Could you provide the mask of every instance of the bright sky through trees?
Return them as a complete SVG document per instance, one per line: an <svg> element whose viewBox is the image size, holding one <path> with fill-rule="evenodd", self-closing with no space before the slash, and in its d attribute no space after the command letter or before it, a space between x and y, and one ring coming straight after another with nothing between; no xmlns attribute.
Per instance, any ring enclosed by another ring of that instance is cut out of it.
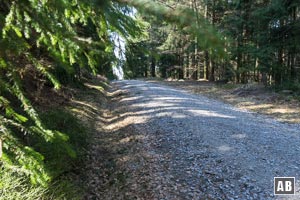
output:
<svg viewBox="0 0 300 200"><path fill-rule="evenodd" d="M119 80L123 80L124 78L124 74L123 69L122 67L124 63L126 58L125 57L125 40L117 33L112 33L111 35L113 39L114 47L114 53L117 59L118 60L114 62L112 68L113 68L113 72L117 79Z"/></svg>
<svg viewBox="0 0 300 200"><path fill-rule="evenodd" d="M114 47L114 53L117 59L118 59L114 64L112 67L113 68L113 72L117 79L119 80L123 80L124 78L124 72L123 68L124 64L126 61L125 53L126 51L125 44L126 46L126 39L122 38L122 36L116 32L111 33L111 35L113 39ZM124 14L135 19L135 15L137 12L138 11L134 8L130 8L130 11L125 13Z"/></svg>

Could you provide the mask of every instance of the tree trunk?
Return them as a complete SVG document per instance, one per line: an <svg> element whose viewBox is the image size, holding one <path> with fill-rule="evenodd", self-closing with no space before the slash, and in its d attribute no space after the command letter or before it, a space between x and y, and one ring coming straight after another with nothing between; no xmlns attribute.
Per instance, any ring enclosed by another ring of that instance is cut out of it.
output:
<svg viewBox="0 0 300 200"><path fill-rule="evenodd" d="M187 53L184 53L183 60L183 75L184 79L187 79L188 77L188 57Z"/></svg>
<svg viewBox="0 0 300 200"><path fill-rule="evenodd" d="M290 57L291 61L291 73L290 71L291 75L291 81L295 81L297 79L296 66L296 61L295 63L296 59L295 55L293 52Z"/></svg>
<svg viewBox="0 0 300 200"><path fill-rule="evenodd" d="M192 71L193 73L193 52L189 52L189 57L188 72L188 78L191 79L193 74Z"/></svg>
<svg viewBox="0 0 300 200"><path fill-rule="evenodd" d="M211 81L215 81L215 64L212 57L210 55L210 63L209 61L210 69L210 73L209 80ZM216 10L215 9L215 0L213 0L212 11L211 20L213 26L215 23Z"/></svg>
<svg viewBox="0 0 300 200"><path fill-rule="evenodd" d="M237 56L237 60L236 64L237 62L236 69L236 82L239 83L240 83L240 71L242 64L242 55L240 51L241 45L239 40L241 39L238 39L238 45L237 43L238 51Z"/></svg>
<svg viewBox="0 0 300 200"><path fill-rule="evenodd" d="M156 58L152 57L151 62L151 75L152 77L156 77L156 73L155 68L156 64L155 63L155 59Z"/></svg>
<svg viewBox="0 0 300 200"><path fill-rule="evenodd" d="M208 80L209 78L209 73L210 75L209 68L209 55L208 51L203 52L205 53L204 69L204 79Z"/></svg>
<svg viewBox="0 0 300 200"><path fill-rule="evenodd" d="M209 62L210 68L210 72L209 81L215 81L215 64L213 60L212 59L211 57Z"/></svg>
<svg viewBox="0 0 300 200"><path fill-rule="evenodd" d="M194 51L195 57L195 65L197 69L196 79L200 79L200 73L201 69L199 61L198 50L198 37L195 37L195 53ZM196 15L197 20L196 22L198 28L199 26L199 13L198 9L197 0L193 0L193 4L195 13Z"/></svg>
<svg viewBox="0 0 300 200"><path fill-rule="evenodd" d="M283 51L282 47L279 47L278 54L278 65L274 71L275 86L276 85L280 85L282 81L281 82L282 77L281 70L280 70L283 66Z"/></svg>
<svg viewBox="0 0 300 200"><path fill-rule="evenodd" d="M147 71L148 66L146 64L144 67L144 77L146 77L147 79L148 75L148 69Z"/></svg>
<svg viewBox="0 0 300 200"><path fill-rule="evenodd" d="M264 72L262 72L262 76L261 80L264 86L267 86L268 85L268 81L267 74Z"/></svg>

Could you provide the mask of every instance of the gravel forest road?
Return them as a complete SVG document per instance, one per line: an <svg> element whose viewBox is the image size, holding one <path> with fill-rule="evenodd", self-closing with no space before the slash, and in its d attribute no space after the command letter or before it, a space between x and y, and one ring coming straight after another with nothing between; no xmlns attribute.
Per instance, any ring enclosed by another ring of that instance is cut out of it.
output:
<svg viewBox="0 0 300 200"><path fill-rule="evenodd" d="M145 143L149 155L154 158L151 162L152 168L148 184L152 185L154 196L148 199L300 199L300 124L285 124L264 116L238 109L230 105L199 95L195 95L170 87L136 80L113 82L117 88L127 91L127 95L119 103L126 105L136 129L147 138ZM273 187L274 177L296 177L296 195L280 196L275 196Z"/></svg>

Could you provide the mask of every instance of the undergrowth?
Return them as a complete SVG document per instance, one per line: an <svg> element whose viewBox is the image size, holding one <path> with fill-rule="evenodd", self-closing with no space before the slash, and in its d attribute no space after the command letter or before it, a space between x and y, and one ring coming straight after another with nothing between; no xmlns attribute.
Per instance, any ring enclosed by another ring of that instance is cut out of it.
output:
<svg viewBox="0 0 300 200"><path fill-rule="evenodd" d="M18 173L15 172L10 169L5 169L7 168L3 167L1 169L0 175L1 179L0 184L0 199L3 200L18 200L39 199L43 199L47 191L47 189L41 186L39 186L35 187L30 185L27 177Z"/></svg>
<svg viewBox="0 0 300 200"><path fill-rule="evenodd" d="M83 164L83 158L87 144L87 128L82 125L79 120L75 117L66 109L56 109L48 111L44 111L39 114L47 129L54 129L64 133L69 137L68 143L73 151L72 156L69 156L70 152L63 151L66 149L59 148L59 141L51 143L42 140L38 137L31 136L29 142L31 147L44 156L44 167L50 176L50 182L45 186L38 184L34 185L30 182L30 178L26 173L22 173L21 169L12 167L4 163L0 163L1 168L0 175L0 200L16 200L57 199L83 199L79 195L84 188L78 177L76 181L77 174L80 174L80 169Z"/></svg>

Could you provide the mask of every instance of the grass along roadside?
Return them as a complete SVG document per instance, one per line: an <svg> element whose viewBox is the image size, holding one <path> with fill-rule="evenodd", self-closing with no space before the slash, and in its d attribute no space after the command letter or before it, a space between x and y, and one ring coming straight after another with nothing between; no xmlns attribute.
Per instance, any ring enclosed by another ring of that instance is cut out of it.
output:
<svg viewBox="0 0 300 200"><path fill-rule="evenodd" d="M85 186L85 163L91 137L94 131L93 120L96 115L101 112L100 106L95 108L94 115L92 115L91 107L88 103L84 103L85 98L89 98L95 100L100 105L105 98L105 87L109 86L102 80L94 79L86 84L74 87L67 87L63 89L60 94L55 94L48 89L38 97L32 93L32 97L36 98L36 106L42 120L47 129L53 129L64 133L68 136L70 149L77 154L70 157L66 151L69 148L63 149L56 145L56 143L49 143L41 141L33 136L29 136L27 143L44 156L44 164L51 179L51 181L45 186L31 184L28 176L17 168L8 168L0 161L0 199L5 200L42 199L40 200L84 199L85 192L87 189ZM88 87L92 83L97 89ZM84 120L89 116L91 120ZM95 99L95 93L97 93L97 99Z"/></svg>
<svg viewBox="0 0 300 200"><path fill-rule="evenodd" d="M72 114L62 109L56 109L54 110L41 113L41 119L47 119L45 125L50 128L54 127L58 130L67 134L70 138L70 144L77 154L76 158L69 157L61 148L57 148L56 144L41 142L36 139L32 139L34 149L38 150L38 152L43 154L44 158L44 164L47 171L51 178L51 181L46 186L38 185L32 185L27 175L23 173L17 168L8 168L4 165L2 165L0 175L1 178L0 183L0 200L12 200L19 199L17 200L40 199L81 199L79 195L81 193L81 184L74 179L78 179L74 175L80 170L74 166L80 166L82 157L81 151L84 146L83 141L76 143L77 141L76 137L82 138L82 137L86 130Z"/></svg>

